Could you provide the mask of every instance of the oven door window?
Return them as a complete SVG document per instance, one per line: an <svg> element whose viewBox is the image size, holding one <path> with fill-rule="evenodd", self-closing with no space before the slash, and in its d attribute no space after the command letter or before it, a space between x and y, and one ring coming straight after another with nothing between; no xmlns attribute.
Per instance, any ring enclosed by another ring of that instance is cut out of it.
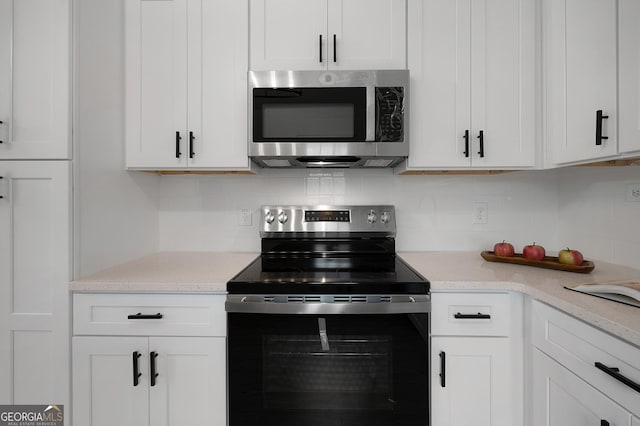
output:
<svg viewBox="0 0 640 426"><path fill-rule="evenodd" d="M229 313L229 426L256 425L298 426L303 424L312 426L357 425L379 426L392 424L413 425L428 425L428 375L427 314L407 315L270 315Z"/></svg>
<svg viewBox="0 0 640 426"><path fill-rule="evenodd" d="M366 88L309 88L271 89L259 88L253 90L253 142L303 142L364 141L366 137Z"/></svg>

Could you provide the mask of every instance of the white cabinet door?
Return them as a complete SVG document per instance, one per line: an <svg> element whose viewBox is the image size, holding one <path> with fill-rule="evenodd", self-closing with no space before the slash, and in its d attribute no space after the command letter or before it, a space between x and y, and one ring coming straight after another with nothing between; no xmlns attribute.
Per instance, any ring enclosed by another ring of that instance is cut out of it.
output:
<svg viewBox="0 0 640 426"><path fill-rule="evenodd" d="M326 69L328 61L327 18L327 0L250 0L250 21L251 25L250 38L250 66L252 70L319 70Z"/></svg>
<svg viewBox="0 0 640 426"><path fill-rule="evenodd" d="M343 69L406 69L406 6L407 0L328 0L328 68Z"/></svg>
<svg viewBox="0 0 640 426"><path fill-rule="evenodd" d="M530 0L490 0L478 1L472 0L471 5L471 155L473 167L494 168L519 168L535 166L535 3Z"/></svg>
<svg viewBox="0 0 640 426"><path fill-rule="evenodd" d="M636 0L619 0L618 40L619 44L619 66L618 70L619 82L619 144L620 152L640 151L640 24L640 2Z"/></svg>
<svg viewBox="0 0 640 426"><path fill-rule="evenodd" d="M533 349L533 383L532 388L533 396L533 426L574 426L597 425L624 426L629 425L631 421L631 415L588 384L537 349Z"/></svg>
<svg viewBox="0 0 640 426"><path fill-rule="evenodd" d="M125 0L126 60L126 154L128 167L175 167L186 166L188 137L187 128L187 0Z"/></svg>
<svg viewBox="0 0 640 426"><path fill-rule="evenodd" d="M189 5L189 55L188 132L186 137L194 136L192 150L186 138L184 148L189 168L246 169L250 166L247 153L247 81L248 59L247 53L249 32L248 25L248 0L190 0Z"/></svg>
<svg viewBox="0 0 640 426"><path fill-rule="evenodd" d="M409 168L441 168L449 169L474 167L489 168L521 168L535 166L535 77L535 2L528 0L486 0L482 1L410 0L408 12L408 66L411 71L411 153L407 163ZM482 150L479 137L481 131L483 137Z"/></svg>
<svg viewBox="0 0 640 426"><path fill-rule="evenodd" d="M513 389L512 380L514 373L508 338L494 338L432 337L432 367L431 374L432 386L432 424L440 426L513 426L522 422L515 409L519 404L513 397L519 393Z"/></svg>
<svg viewBox="0 0 640 426"><path fill-rule="evenodd" d="M0 159L70 159L70 78L71 10L69 0L22 0L18 1L0 0L0 143Z"/></svg>
<svg viewBox="0 0 640 426"><path fill-rule="evenodd" d="M551 153L551 161L557 164L597 159L617 155L618 151L616 130L617 114L617 0L544 0L543 5L544 40L546 144ZM607 138L599 142L596 137L598 120L602 123L601 135ZM597 111L601 111L607 119L597 120Z"/></svg>
<svg viewBox="0 0 640 426"><path fill-rule="evenodd" d="M68 286L71 276L71 199L70 195L71 167L68 161L0 161L0 262L0 378L0 404L51 403L65 403L69 400L68 373L69 305Z"/></svg>
<svg viewBox="0 0 640 426"><path fill-rule="evenodd" d="M150 386L150 426L179 426L188 424L212 426L226 425L226 338L173 338L151 337L149 343L149 350L157 355L155 361L157 376L155 386Z"/></svg>
<svg viewBox="0 0 640 426"><path fill-rule="evenodd" d="M73 420L75 425L94 426L140 426L149 425L149 368L148 337L73 337ZM140 375L137 383L134 382L134 364L136 364Z"/></svg>

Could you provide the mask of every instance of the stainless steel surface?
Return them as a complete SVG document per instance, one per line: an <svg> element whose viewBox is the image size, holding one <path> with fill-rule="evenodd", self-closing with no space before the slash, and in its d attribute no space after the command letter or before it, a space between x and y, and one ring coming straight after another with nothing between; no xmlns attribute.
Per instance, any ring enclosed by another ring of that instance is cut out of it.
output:
<svg viewBox="0 0 640 426"><path fill-rule="evenodd" d="M392 314L429 313L431 306L430 295L420 295L228 295L225 305L226 312L243 313L274 314L319 314L323 315L336 314L340 315L361 314Z"/></svg>
<svg viewBox="0 0 640 426"><path fill-rule="evenodd" d="M249 128L248 147L249 157L261 167L288 168L311 168L325 167L329 168L392 167L404 161L409 154L409 128L410 122L409 105L410 95L408 70L377 70L367 71L347 70L343 71L248 71L249 105L248 124ZM253 88L303 88L307 87L318 88L327 87L365 87L367 92L366 111L367 122L365 142L253 142ZM375 142L375 87L404 87L404 137L402 142ZM325 161L299 161L304 157L315 157ZM357 157L357 161L340 161L339 157Z"/></svg>
<svg viewBox="0 0 640 426"><path fill-rule="evenodd" d="M363 206L336 206L323 205L319 206L261 206L260 234L262 238L295 234L314 234L318 235L358 233L376 233L382 236L395 237L396 233L395 208L391 205ZM305 222L305 211L349 211L350 222L333 221L325 222ZM272 219L278 217L277 221Z"/></svg>

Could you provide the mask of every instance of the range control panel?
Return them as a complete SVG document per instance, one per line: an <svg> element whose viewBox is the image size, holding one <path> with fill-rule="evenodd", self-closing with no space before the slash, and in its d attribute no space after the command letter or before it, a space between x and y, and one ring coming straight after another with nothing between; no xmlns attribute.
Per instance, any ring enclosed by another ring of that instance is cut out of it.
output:
<svg viewBox="0 0 640 426"><path fill-rule="evenodd" d="M386 205L377 205L375 206L262 206L261 211L261 237L271 237L281 233L345 233L370 233L394 237L396 232L395 211L394 206Z"/></svg>

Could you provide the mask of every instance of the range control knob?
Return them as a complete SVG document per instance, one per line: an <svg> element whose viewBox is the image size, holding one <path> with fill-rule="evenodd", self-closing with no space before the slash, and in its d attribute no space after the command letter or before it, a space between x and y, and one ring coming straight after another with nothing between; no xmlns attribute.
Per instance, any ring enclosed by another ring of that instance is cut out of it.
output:
<svg viewBox="0 0 640 426"><path fill-rule="evenodd" d="M281 211L278 216L278 220L281 224L285 224L288 220L288 216L285 211Z"/></svg>
<svg viewBox="0 0 640 426"><path fill-rule="evenodd" d="M264 217L264 219L267 224L271 224L275 220L275 216L271 211L267 211Z"/></svg>
<svg viewBox="0 0 640 426"><path fill-rule="evenodd" d="M383 211L381 215L381 221L384 225L385 224L389 223L391 219L391 215L390 212L387 211Z"/></svg>
<svg viewBox="0 0 640 426"><path fill-rule="evenodd" d="M367 216L367 222L370 224L374 224L377 220L377 215L375 211L374 210L370 210Z"/></svg>

